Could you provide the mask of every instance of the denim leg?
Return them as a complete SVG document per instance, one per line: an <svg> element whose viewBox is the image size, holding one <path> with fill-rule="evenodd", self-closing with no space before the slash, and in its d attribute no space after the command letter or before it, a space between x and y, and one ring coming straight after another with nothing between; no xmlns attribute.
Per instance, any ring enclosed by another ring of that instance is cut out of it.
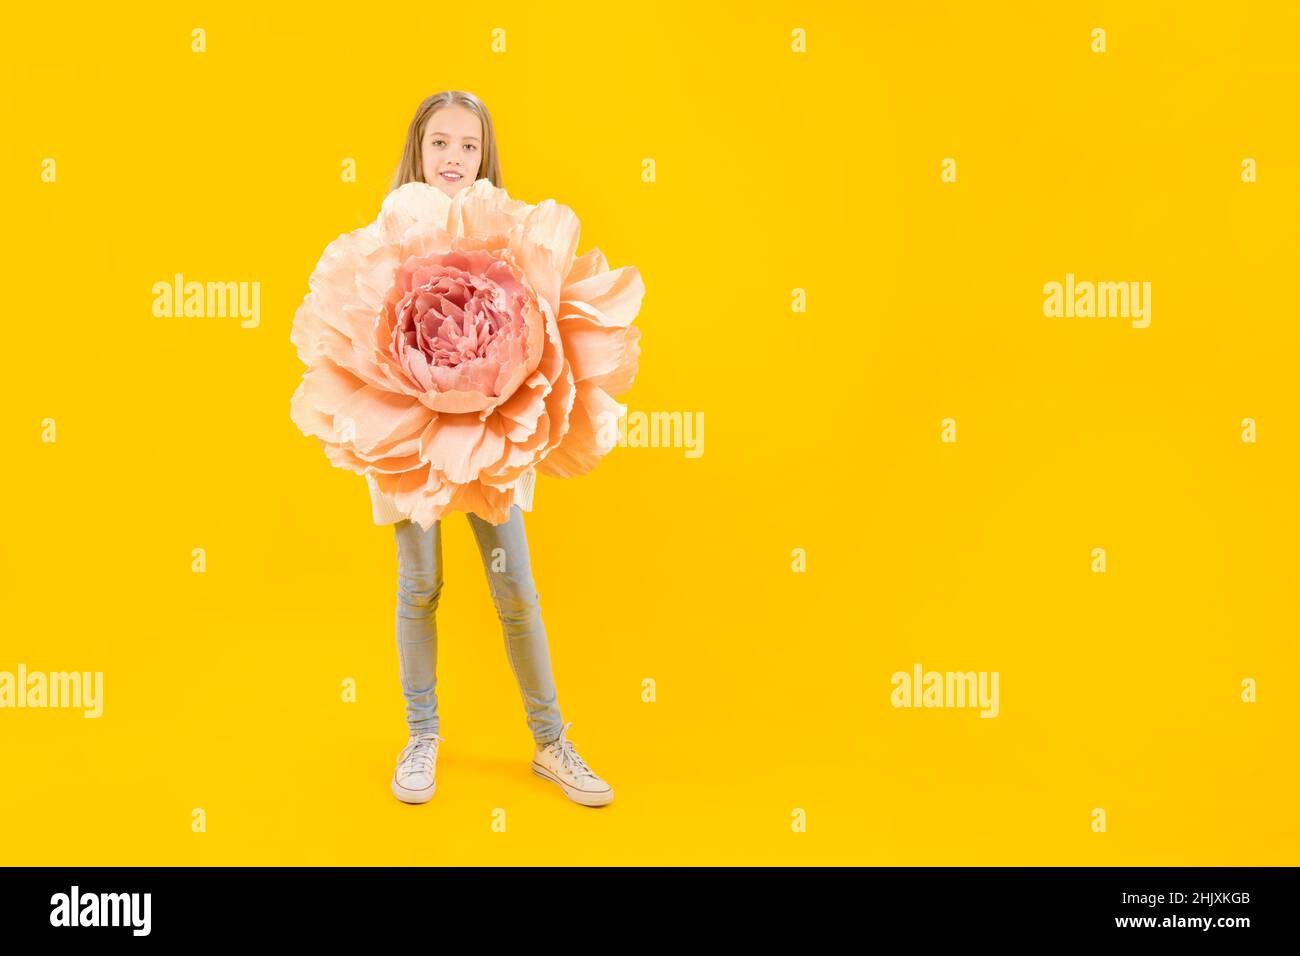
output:
<svg viewBox="0 0 1300 956"><path fill-rule="evenodd" d="M426 532L408 518L395 524L398 559L398 597L396 615L397 644L399 652L401 685L406 702L406 717L410 733L439 733L436 690L437 635L436 612L443 584L441 522L437 522Z"/></svg>
<svg viewBox="0 0 1300 956"><path fill-rule="evenodd" d="M542 619L539 598L532 575L522 509L512 504L509 520L500 525L493 525L473 514L468 515L478 543L490 589L503 629L507 654L518 684L529 728L536 743L547 743L559 737L563 727L551 665L548 642Z"/></svg>

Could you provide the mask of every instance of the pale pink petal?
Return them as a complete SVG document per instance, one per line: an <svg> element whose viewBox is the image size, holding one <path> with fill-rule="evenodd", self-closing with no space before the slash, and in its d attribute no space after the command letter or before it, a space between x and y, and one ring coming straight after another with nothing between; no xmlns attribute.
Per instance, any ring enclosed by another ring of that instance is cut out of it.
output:
<svg viewBox="0 0 1300 956"><path fill-rule="evenodd" d="M538 467L540 473L555 477L572 477L588 473L613 446L612 438L616 439L616 430L610 425L626 413L626 406L615 401L601 389L585 381L576 384L577 396L570 418L570 427L560 446L554 449Z"/></svg>
<svg viewBox="0 0 1300 956"><path fill-rule="evenodd" d="M637 333L632 342L639 336L639 331L634 327L603 326L583 318L562 318L559 324L560 331L563 338L565 354L573 370L575 382L608 375L616 371L628 361L629 329Z"/></svg>
<svg viewBox="0 0 1300 956"><path fill-rule="evenodd" d="M522 266L530 284L550 307L553 314L559 313L563 278L570 270L579 238L580 227L576 216L571 209L548 199L534 207L529 213L522 230L512 234L511 250Z"/></svg>
<svg viewBox="0 0 1300 956"><path fill-rule="evenodd" d="M639 364L641 329L635 326L627 326L626 331L625 350L619 365L610 372L595 376L589 379L592 384L601 388L614 398L621 395L630 388L637 373Z"/></svg>
<svg viewBox="0 0 1300 956"><path fill-rule="evenodd" d="M564 280L565 286L577 282L590 276L605 273L610 271L607 261L602 252L597 248L593 248L586 253L574 259L573 264Z"/></svg>
<svg viewBox="0 0 1300 956"><path fill-rule="evenodd" d="M441 414L429 426L421 436L420 445L420 457L455 483L465 483L474 479L477 473L470 469L471 456L482 440L487 425L474 414Z"/></svg>
<svg viewBox="0 0 1300 956"><path fill-rule="evenodd" d="M422 182L407 183L388 193L381 205L381 210L376 223L380 239L388 245L397 245L412 227L423 228L430 225L445 229L451 204L451 198L438 188Z"/></svg>
<svg viewBox="0 0 1300 956"><path fill-rule="evenodd" d="M630 265L602 273L568 283L563 287L561 316L580 312L601 325L626 326L632 322L640 309L645 292L645 286L638 270Z"/></svg>

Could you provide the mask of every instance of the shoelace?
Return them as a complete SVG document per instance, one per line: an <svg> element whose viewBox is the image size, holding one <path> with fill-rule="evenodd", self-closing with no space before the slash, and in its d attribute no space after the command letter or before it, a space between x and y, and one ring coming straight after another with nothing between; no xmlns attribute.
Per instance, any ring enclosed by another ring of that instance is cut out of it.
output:
<svg viewBox="0 0 1300 956"><path fill-rule="evenodd" d="M576 750L573 743L567 739L567 729L573 722L569 722L564 725L559 738L548 745L548 749L558 749L561 769L569 769L574 776L588 776L596 778L597 776L586 764Z"/></svg>
<svg viewBox="0 0 1300 956"><path fill-rule="evenodd" d="M409 758L410 764L402 775L431 772L437 749L437 742L444 739L438 734L421 734L412 739L399 755L397 762L400 765Z"/></svg>

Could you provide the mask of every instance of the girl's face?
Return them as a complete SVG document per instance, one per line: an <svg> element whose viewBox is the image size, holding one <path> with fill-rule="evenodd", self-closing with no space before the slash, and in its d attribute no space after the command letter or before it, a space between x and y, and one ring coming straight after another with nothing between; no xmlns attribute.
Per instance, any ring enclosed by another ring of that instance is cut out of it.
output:
<svg viewBox="0 0 1300 956"><path fill-rule="evenodd" d="M432 113L426 124L421 145L422 169L424 181L441 189L449 196L470 185L478 178L482 146L482 125L477 115L463 106L449 105Z"/></svg>

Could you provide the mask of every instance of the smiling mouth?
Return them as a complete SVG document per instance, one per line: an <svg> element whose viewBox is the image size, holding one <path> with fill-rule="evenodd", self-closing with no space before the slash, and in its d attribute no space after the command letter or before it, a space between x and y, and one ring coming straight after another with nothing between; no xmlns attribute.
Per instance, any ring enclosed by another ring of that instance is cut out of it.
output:
<svg viewBox="0 0 1300 956"><path fill-rule="evenodd" d="M448 181L460 181L462 174L446 171L439 174L443 178Z"/></svg>

